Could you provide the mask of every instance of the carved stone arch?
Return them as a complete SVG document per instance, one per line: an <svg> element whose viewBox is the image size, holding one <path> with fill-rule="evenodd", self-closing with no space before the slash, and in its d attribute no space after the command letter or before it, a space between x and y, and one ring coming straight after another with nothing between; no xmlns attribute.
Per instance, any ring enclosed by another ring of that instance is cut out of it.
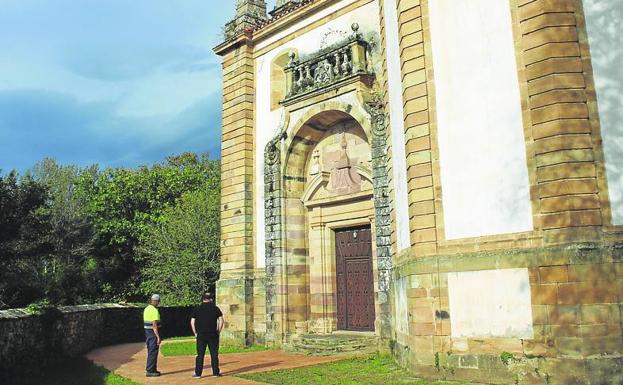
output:
<svg viewBox="0 0 623 385"><path fill-rule="evenodd" d="M373 127L372 126L369 114L360 103L355 103L353 104L335 100L331 100L317 104L305 111L303 115L297 119L297 121L288 128L286 132L287 136L286 140L284 144L284 148L290 148L291 145L294 138L299 131L303 129L306 123L315 116L330 111L338 111L349 115L360 124L366 135L370 144L371 144Z"/></svg>
<svg viewBox="0 0 623 385"><path fill-rule="evenodd" d="M290 293L300 303L308 303L300 297L305 295L305 283L289 284L286 272L295 271L305 272L306 257L302 253L307 247L305 236L297 238L292 236L305 228L305 208L301 199L305 191L308 178L305 172L307 159L314 147L327 131L322 129L323 118L327 124L334 123L341 118L356 121L364 132L371 151L372 170L366 172L373 185L376 256L378 263L378 302L385 308L389 293L389 282L392 266L390 253L391 239L391 227L389 203L389 179L387 173L387 138L384 108L377 97L362 103L358 97L355 103L334 100L317 104L307 110L291 124L285 122L276 137L267 144L265 153L266 217L266 276L267 340L284 340L309 318L308 308L302 305L295 308L288 302ZM383 325L392 320L389 314L379 314ZM286 121L294 116L286 111L284 116ZM319 127L314 127L314 123L319 123Z"/></svg>

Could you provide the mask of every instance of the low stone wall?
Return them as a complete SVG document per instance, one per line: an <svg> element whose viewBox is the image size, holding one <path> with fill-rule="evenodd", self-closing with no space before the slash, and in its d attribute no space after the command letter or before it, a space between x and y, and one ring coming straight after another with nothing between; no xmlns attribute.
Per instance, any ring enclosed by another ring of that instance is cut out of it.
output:
<svg viewBox="0 0 623 385"><path fill-rule="evenodd" d="M144 336L142 316L143 305L98 304L67 307L46 310L41 315L33 315L22 309L0 311L0 384L11 383L10 378L25 372L39 369L60 358L80 356L98 347L123 343L144 341ZM191 308L187 307L160 308L162 320L162 336L167 337L192 335L189 324Z"/></svg>

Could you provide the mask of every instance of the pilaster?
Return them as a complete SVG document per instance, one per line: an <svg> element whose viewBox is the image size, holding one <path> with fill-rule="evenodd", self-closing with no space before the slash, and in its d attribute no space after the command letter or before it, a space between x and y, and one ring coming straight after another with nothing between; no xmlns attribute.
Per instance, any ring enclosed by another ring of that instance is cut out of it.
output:
<svg viewBox="0 0 623 385"><path fill-rule="evenodd" d="M217 53L223 57L223 82L224 86L223 103L221 173L222 179L221 204L221 278L217 285L217 295L227 323L225 338L230 338L237 343L248 343L252 340L253 320L253 270L254 264L253 241L254 113L254 65L251 46L245 38L227 45L221 46Z"/></svg>
<svg viewBox="0 0 623 385"><path fill-rule="evenodd" d="M589 116L587 85L590 81L585 75L578 35L578 20L581 16L581 2L574 0L519 0L517 4L521 38L520 68L524 73L527 84L529 118L533 142L528 150L533 158L528 160L529 166L536 169L536 203L539 211L534 226L543 231L545 242L550 244L565 243L573 241L595 241L601 239L602 214L603 202L600 198L600 191L597 174L601 167L596 160L596 153L601 153L601 142L594 137Z"/></svg>
<svg viewBox="0 0 623 385"><path fill-rule="evenodd" d="M403 86L403 94L408 187L411 240L415 253L422 255L434 254L437 250L437 240L443 237L442 215L440 215L441 195L434 182L435 168L439 169L439 161L432 155L439 153L432 148L436 142L431 125L431 118L434 94L430 88L428 63L426 57L431 55L423 40L428 32L424 29L423 10L424 4L419 0L397 0L398 23L401 72L401 78Z"/></svg>

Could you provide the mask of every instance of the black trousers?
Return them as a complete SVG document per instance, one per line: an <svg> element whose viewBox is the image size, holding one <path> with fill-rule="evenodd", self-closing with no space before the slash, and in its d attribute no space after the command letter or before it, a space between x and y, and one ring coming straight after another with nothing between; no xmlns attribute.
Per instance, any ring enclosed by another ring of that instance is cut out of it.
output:
<svg viewBox="0 0 623 385"><path fill-rule="evenodd" d="M153 330L147 329L145 330L146 338L147 351L146 372L149 373L155 373L157 370L157 363L159 348L156 336Z"/></svg>
<svg viewBox="0 0 623 385"><path fill-rule="evenodd" d="M197 350L195 373L201 377L203 370L206 347L209 349L211 360L212 374L216 375L220 374L218 353L219 347L219 337L218 333L213 335L198 335L196 340Z"/></svg>

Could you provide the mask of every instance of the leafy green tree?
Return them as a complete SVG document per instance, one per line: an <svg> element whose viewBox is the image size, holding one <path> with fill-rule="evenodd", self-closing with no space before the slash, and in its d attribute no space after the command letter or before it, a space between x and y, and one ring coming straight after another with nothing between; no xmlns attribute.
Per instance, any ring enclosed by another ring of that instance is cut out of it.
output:
<svg viewBox="0 0 623 385"><path fill-rule="evenodd" d="M186 153L181 155L167 158L165 162L148 167L144 166L136 169L109 168L95 175L86 173L80 180L78 191L80 197L85 203L85 211L94 225L95 258L104 283L102 290L104 300L135 300L143 298L140 281L141 260L136 258L136 249L139 244L139 240L146 232L150 225L157 223L167 208L174 205L177 199L185 193L204 187L214 171L214 161L210 161L207 156Z"/></svg>
<svg viewBox="0 0 623 385"><path fill-rule="evenodd" d="M142 277L142 287L145 292L158 292L164 294L164 300L169 304L189 304L196 303L200 293L210 288L218 277L220 269L219 259L220 221L219 211L220 193L218 189L213 187L216 183L214 180L211 187L185 193L178 201L176 205L165 210L158 222L148 225L140 240L139 257L143 260Z"/></svg>
<svg viewBox="0 0 623 385"><path fill-rule="evenodd" d="M35 301L43 296L40 276L39 257L50 252L50 244L45 236L49 230L49 218L46 212L48 197L48 192L45 186L37 182L30 177L19 178L14 171L5 176L0 175L0 307L11 307L22 306Z"/></svg>
<svg viewBox="0 0 623 385"><path fill-rule="evenodd" d="M96 165L86 168L60 165L52 159L44 159L20 178L15 172L0 176L0 307L18 307L41 301L54 305L67 305L103 301L135 300L156 288L178 303L194 302L197 292L211 285L218 275L219 219L219 196L220 188L219 163L204 155L186 154L170 157L161 163L136 169L110 168L100 171Z"/></svg>
<svg viewBox="0 0 623 385"><path fill-rule="evenodd" d="M45 298L54 304L61 305L92 302L98 298L99 294L100 278L93 259L93 226L84 212L84 202L77 197L76 190L78 182L83 174L90 175L96 175L98 166L92 166L84 169L71 165L67 166L59 165L54 159L46 158L26 173L49 190L49 203L45 209L49 222L49 230L45 235L51 247L49 253L39 257L41 282L44 287Z"/></svg>

